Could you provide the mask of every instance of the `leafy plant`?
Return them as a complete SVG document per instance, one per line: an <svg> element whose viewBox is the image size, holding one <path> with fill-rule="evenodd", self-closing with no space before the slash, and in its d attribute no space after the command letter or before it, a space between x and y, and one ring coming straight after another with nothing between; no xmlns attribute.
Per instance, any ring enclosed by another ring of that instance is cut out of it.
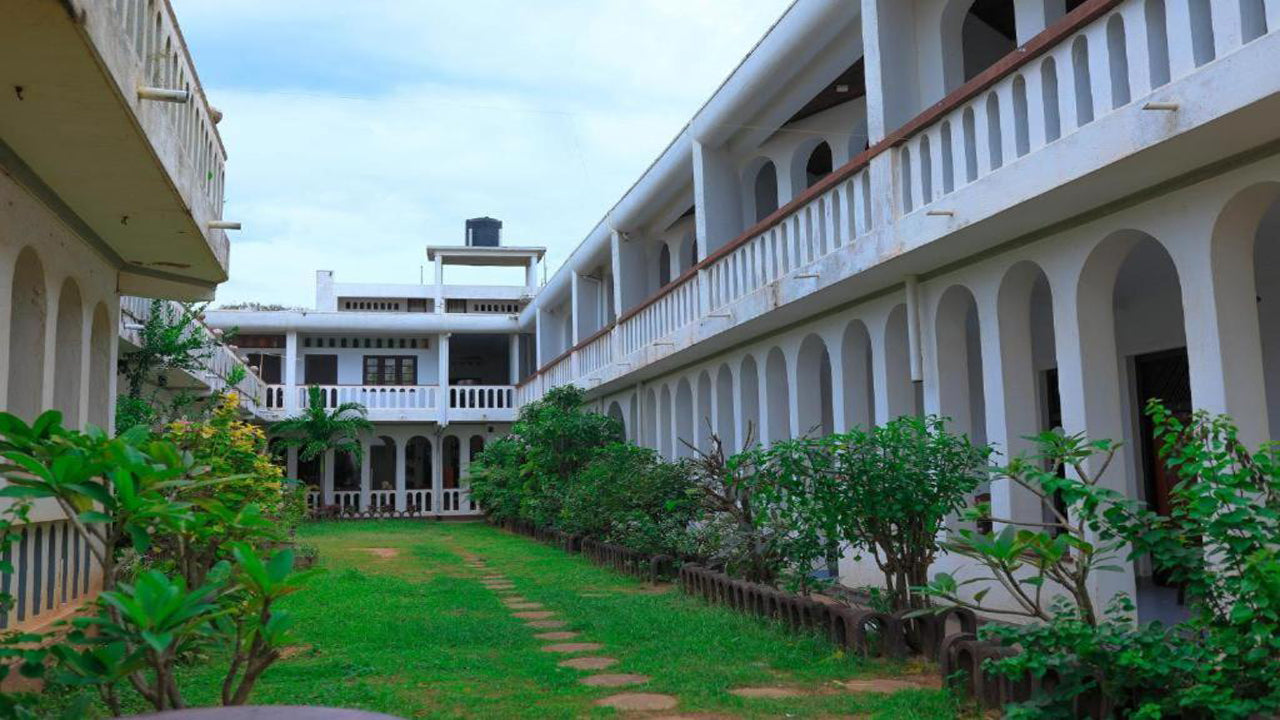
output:
<svg viewBox="0 0 1280 720"><path fill-rule="evenodd" d="M234 331L218 336L206 330L200 318L206 305L180 304L152 299L147 317L138 330L138 349L120 353L117 363L119 372L125 381L125 393L117 400L115 424L117 429L123 431L139 425L150 427L193 412L197 415L203 412L205 399L184 391L172 392L168 391L168 373L172 371L194 372L207 370L215 352L234 335ZM232 388L244 379L246 370L236 365L224 381ZM153 389L147 394L148 385Z"/></svg>
<svg viewBox="0 0 1280 720"><path fill-rule="evenodd" d="M920 608L926 599L915 589L927 583L929 569L941 547L941 533L948 518L965 507L979 483L988 477L989 447L973 445L965 436L947 432L943 418L904 416L867 430L858 429L824 439L832 477L819 479L816 506L827 533L837 535L857 552L869 554L884 575L886 598L894 609Z"/></svg>

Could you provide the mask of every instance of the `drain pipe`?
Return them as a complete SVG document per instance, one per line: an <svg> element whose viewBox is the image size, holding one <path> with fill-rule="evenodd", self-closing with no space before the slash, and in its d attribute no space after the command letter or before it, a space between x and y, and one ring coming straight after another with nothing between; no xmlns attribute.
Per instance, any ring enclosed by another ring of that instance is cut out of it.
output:
<svg viewBox="0 0 1280 720"><path fill-rule="evenodd" d="M907 312L908 338L911 381L916 382L923 382L923 369L920 324L919 282L917 276L913 275L904 277Z"/></svg>

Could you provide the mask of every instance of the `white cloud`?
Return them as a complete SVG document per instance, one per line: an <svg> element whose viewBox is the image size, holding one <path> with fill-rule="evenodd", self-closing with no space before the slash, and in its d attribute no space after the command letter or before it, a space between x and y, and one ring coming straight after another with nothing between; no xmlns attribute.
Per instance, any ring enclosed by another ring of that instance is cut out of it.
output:
<svg viewBox="0 0 1280 720"><path fill-rule="evenodd" d="M226 218L243 221L246 230L233 238L232 279L219 290L220 302L247 300L310 305L315 269L335 269L339 282L417 282L425 245L461 242L463 218L487 214L504 220L507 242L547 245L553 270L640 174L784 8L785 0L678 0L472 0L466 3L377 0L178 0L176 8L212 101L226 112L220 128L229 152Z"/></svg>

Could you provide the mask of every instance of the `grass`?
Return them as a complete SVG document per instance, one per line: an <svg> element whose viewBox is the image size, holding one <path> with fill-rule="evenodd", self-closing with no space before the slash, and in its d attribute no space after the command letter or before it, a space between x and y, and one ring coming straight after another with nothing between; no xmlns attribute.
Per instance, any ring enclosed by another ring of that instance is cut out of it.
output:
<svg viewBox="0 0 1280 720"><path fill-rule="evenodd" d="M604 643L601 653L621 661L607 672L639 673L653 677L640 691L667 693L679 697L678 712L730 717L857 717L931 720L956 717L955 702L943 691L923 689L886 694L846 692L832 681L917 672L921 669L854 659L817 636L795 636L777 625L705 604L669 588L655 589L555 549L484 525L388 521L308 525L302 539L318 546L327 573L289 601L300 646L264 674L253 695L254 704L307 704L365 709L410 718L550 718L611 717L615 711L594 706L596 700L618 690L590 688L577 682L585 673L556 666L565 657L540 650L543 643L478 581L482 574L499 573L512 580L521 596L546 606L583 636L575 640ZM184 670L182 685L191 705L215 703L218 662ZM754 685L794 686L808 691L804 696L776 700L744 699L727 693L731 688ZM483 557L490 568L482 572L466 567L461 556L467 552ZM381 557L370 548L396 549L394 557Z"/></svg>

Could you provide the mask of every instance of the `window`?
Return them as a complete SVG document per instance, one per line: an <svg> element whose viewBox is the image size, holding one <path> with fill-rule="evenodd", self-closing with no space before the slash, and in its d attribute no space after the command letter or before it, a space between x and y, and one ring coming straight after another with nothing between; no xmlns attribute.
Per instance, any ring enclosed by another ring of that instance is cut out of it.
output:
<svg viewBox="0 0 1280 720"><path fill-rule="evenodd" d="M416 356L407 356L369 355L364 357L363 385L417 385Z"/></svg>

